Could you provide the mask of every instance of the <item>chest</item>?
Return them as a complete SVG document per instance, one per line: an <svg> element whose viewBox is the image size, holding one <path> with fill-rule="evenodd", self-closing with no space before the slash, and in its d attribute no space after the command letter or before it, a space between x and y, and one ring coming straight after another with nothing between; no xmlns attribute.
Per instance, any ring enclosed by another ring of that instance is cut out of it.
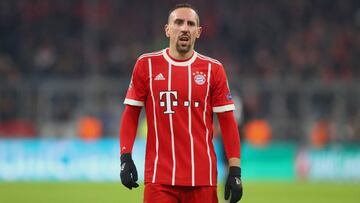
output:
<svg viewBox="0 0 360 203"><path fill-rule="evenodd" d="M203 100L209 93L210 84L209 77L210 73L208 67L203 65L181 66L170 66L167 64L166 64L153 67L151 77L151 84L152 91L155 97L160 100L168 98L173 98L177 100L185 101L194 100Z"/></svg>

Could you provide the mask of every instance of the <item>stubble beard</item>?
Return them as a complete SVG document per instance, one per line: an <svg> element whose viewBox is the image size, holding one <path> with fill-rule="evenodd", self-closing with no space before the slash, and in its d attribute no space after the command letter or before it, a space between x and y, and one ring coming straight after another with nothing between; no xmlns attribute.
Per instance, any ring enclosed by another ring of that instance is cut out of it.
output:
<svg viewBox="0 0 360 203"><path fill-rule="evenodd" d="M185 45L187 46L181 46L178 42L176 45L176 49L179 53L184 54L189 52L191 48L191 44Z"/></svg>

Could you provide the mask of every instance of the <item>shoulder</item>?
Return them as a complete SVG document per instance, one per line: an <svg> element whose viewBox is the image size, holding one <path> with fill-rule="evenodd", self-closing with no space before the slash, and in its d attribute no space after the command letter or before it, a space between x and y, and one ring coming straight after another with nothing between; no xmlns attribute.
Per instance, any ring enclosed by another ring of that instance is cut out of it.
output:
<svg viewBox="0 0 360 203"><path fill-rule="evenodd" d="M155 52L145 53L139 56L136 61L135 68L135 72L141 73L145 75L149 71L147 70L148 66L148 59L153 59L157 57L162 56L162 51L157 51Z"/></svg>
<svg viewBox="0 0 360 203"><path fill-rule="evenodd" d="M210 57L197 53L199 59L206 63L210 63L211 65L211 73L215 75L218 75L220 73L225 72L225 71L224 67L220 61Z"/></svg>
<svg viewBox="0 0 360 203"><path fill-rule="evenodd" d="M197 53L199 59L205 61L209 62L217 66L222 66L221 62L213 58L203 55L199 53Z"/></svg>
<svg viewBox="0 0 360 203"><path fill-rule="evenodd" d="M163 51L161 50L153 52L145 53L141 55L137 58L137 61L142 61L147 59L150 58L161 56Z"/></svg>

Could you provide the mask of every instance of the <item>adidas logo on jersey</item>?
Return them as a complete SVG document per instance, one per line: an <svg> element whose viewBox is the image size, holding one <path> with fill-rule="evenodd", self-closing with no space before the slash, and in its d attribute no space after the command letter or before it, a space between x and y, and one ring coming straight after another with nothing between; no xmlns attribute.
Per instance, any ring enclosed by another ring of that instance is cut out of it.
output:
<svg viewBox="0 0 360 203"><path fill-rule="evenodd" d="M159 73L155 78L154 80L165 80L165 78L162 73Z"/></svg>

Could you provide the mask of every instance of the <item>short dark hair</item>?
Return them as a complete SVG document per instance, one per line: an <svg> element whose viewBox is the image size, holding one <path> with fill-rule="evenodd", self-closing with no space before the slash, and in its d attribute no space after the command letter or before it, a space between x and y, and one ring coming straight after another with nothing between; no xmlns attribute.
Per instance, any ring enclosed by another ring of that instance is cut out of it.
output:
<svg viewBox="0 0 360 203"><path fill-rule="evenodd" d="M168 21L169 19L169 18L172 12L177 9L182 8L188 8L194 10L197 15L197 22L198 26L200 25L200 21L197 9L190 4L188 3L180 3L178 4L177 4L172 8L169 10L168 17Z"/></svg>

